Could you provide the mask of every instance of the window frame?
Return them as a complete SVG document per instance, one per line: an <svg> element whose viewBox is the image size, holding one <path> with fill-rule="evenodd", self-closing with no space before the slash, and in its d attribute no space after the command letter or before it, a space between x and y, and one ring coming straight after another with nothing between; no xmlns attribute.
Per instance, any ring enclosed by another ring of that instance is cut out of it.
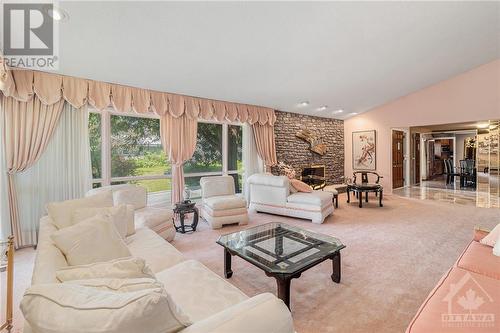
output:
<svg viewBox="0 0 500 333"><path fill-rule="evenodd" d="M157 175L135 176L111 177L111 115L138 117L144 118L161 119L158 115L152 113L140 114L132 112L119 112L109 108L100 110L89 108L89 113L97 113L101 115L101 178L92 178L92 184L100 184L100 186L108 186L115 182L131 181L142 180L171 179L171 175ZM213 176L239 174L239 170L228 170L228 125L243 126L241 122L235 122L198 119L198 123L218 124L222 125L222 171L189 173L184 173L184 178L194 177ZM241 172L244 174L244 168Z"/></svg>

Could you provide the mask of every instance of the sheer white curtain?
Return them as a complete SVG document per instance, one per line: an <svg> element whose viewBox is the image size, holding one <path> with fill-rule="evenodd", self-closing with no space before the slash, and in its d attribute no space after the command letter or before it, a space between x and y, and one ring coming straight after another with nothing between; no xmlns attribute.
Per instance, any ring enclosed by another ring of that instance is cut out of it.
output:
<svg viewBox="0 0 500 333"><path fill-rule="evenodd" d="M256 146L253 130L251 126L247 124L243 124L242 132L243 136L242 140L243 158L244 177L243 184L243 192L248 204L249 202L249 189L247 183L247 178L256 173L263 172L263 160L259 157Z"/></svg>
<svg viewBox="0 0 500 333"><path fill-rule="evenodd" d="M33 166L24 172L15 175L21 228L29 243L35 244L39 220L41 216L46 214L45 205L50 202L66 200L81 197L90 189L92 180L88 128L88 111L86 106L76 109L66 102L59 122L45 152Z"/></svg>

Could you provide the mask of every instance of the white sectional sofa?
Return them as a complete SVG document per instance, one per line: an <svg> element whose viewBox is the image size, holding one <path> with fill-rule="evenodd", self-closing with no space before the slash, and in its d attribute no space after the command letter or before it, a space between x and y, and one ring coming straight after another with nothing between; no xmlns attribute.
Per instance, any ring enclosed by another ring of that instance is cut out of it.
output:
<svg viewBox="0 0 500 333"><path fill-rule="evenodd" d="M137 228L135 233L126 239L126 244L133 256L145 259L158 280L163 283L166 290L180 310L192 320L193 324L180 331L187 333L208 333L212 332L253 333L257 332L282 333L294 333L291 314L283 302L269 292L250 298L227 281L211 271L198 261L185 259L182 254L156 233L147 227ZM32 285L36 285L48 283L58 283L56 276L56 271L68 265L65 257L55 245L51 239L50 235L57 230L49 216L41 218L38 247L32 280ZM39 333L33 331L26 321L24 333Z"/></svg>
<svg viewBox="0 0 500 333"><path fill-rule="evenodd" d="M334 209L333 202L333 194L325 191L314 191L310 193L299 192L295 193L290 193L290 184L289 179L285 176L276 176L267 173L263 174L254 174L247 179L250 189L250 202L249 209L252 211L262 212L311 220L314 223L321 224L327 216L333 213Z"/></svg>
<svg viewBox="0 0 500 333"><path fill-rule="evenodd" d="M147 189L141 186L128 184L122 184L118 185L114 185L106 186L90 190L86 193L86 197L110 190L113 192L113 199L114 205L129 204L133 205L135 210L135 223L137 228L144 227L150 228L166 240L170 242L175 238L176 233L175 228L172 222L173 213L172 209L152 207L147 205Z"/></svg>

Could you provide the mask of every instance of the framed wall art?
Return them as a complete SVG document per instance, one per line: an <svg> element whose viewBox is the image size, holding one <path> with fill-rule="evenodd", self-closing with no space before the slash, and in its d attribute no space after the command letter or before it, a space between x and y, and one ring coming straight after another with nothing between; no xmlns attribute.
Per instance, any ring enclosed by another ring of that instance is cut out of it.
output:
<svg viewBox="0 0 500 333"><path fill-rule="evenodd" d="M376 130L368 130L366 131L357 131L352 133L352 145L353 167L354 170L376 170Z"/></svg>

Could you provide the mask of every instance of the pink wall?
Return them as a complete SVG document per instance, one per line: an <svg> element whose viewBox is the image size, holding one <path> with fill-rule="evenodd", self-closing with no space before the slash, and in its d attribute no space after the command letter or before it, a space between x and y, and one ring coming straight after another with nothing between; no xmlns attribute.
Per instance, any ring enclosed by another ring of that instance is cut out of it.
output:
<svg viewBox="0 0 500 333"><path fill-rule="evenodd" d="M392 187L391 152L391 128L407 128L411 126L420 126L496 119L500 119L500 59L481 66L452 78L398 99L349 119L344 122L345 136L345 175L350 178L352 174L352 131L376 129L377 133L377 172L384 176L383 183L385 189L390 191Z"/></svg>

